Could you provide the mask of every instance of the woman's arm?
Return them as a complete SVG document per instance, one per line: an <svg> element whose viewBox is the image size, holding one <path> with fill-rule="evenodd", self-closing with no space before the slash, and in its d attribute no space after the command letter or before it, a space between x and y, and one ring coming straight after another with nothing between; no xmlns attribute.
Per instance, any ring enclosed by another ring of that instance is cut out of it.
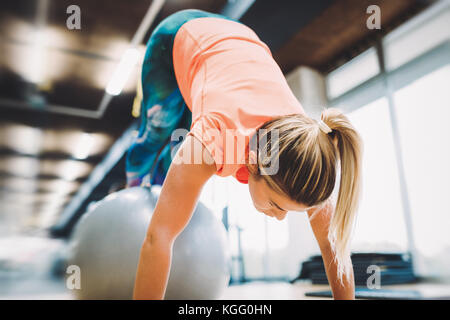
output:
<svg viewBox="0 0 450 320"><path fill-rule="evenodd" d="M183 230L188 223L191 217L202 188L205 183L216 171L216 167L210 155L195 137L188 136L178 151L169 169L153 214L140 254L135 283L134 294L134 299L164 299L171 263L172 247L176 238ZM194 164L193 157L197 159L204 159L201 164Z"/></svg>
<svg viewBox="0 0 450 320"><path fill-rule="evenodd" d="M332 203L329 199L323 206L314 209L308 210L308 215L310 218L310 223L314 234L318 242L321 252L328 280L332 290L334 299L355 299L353 269L351 272L349 277L344 276L342 282L338 279L337 266L332 248L328 238L328 233L330 221L334 208Z"/></svg>

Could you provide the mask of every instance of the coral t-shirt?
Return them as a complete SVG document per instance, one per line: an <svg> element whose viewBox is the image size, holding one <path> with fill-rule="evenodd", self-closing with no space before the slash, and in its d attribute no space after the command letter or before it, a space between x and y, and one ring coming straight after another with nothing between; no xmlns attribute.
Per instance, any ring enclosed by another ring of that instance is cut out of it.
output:
<svg viewBox="0 0 450 320"><path fill-rule="evenodd" d="M244 164L249 139L265 122L282 115L305 113L302 107L291 91L282 72L272 56L270 50L250 28L241 23L218 18L205 17L188 21L177 31L173 48L173 61L176 78L182 95L192 114L192 124L189 134L199 139L214 159L217 169L216 174L220 176L233 176L239 181L245 184L248 180L248 172Z"/></svg>

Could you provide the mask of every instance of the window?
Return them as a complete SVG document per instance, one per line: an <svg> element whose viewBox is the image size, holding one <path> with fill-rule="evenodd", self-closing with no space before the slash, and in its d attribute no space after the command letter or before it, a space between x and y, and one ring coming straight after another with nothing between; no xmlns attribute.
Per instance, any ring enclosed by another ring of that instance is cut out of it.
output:
<svg viewBox="0 0 450 320"><path fill-rule="evenodd" d="M332 72L327 76L327 93L329 98L331 99L335 98L360 84L378 74L380 70L378 63L375 49L371 48Z"/></svg>
<svg viewBox="0 0 450 320"><path fill-rule="evenodd" d="M269 278L285 276L283 261L288 254L286 250L288 243L288 226L285 221L281 222L272 218L266 216L255 209L248 190L248 186L240 183L231 178L227 182L229 199L234 199L229 204L229 212L230 222L243 228L241 232L242 247L247 278Z"/></svg>
<svg viewBox="0 0 450 320"><path fill-rule="evenodd" d="M450 276L450 209L448 205L448 197L450 193L450 123L450 92L448 86L450 79L450 64L419 79L395 93L395 107L404 162L404 167L411 210L413 233L418 253L423 261L422 272L429 275L443 275Z"/></svg>
<svg viewBox="0 0 450 320"><path fill-rule="evenodd" d="M385 57L388 70L392 70L402 65L423 54L442 43L450 39L450 28L449 24L450 18L450 3L442 0L424 14L400 27L385 37L383 42L385 50Z"/></svg>
<svg viewBox="0 0 450 320"><path fill-rule="evenodd" d="M362 137L364 144L363 169L363 188L353 243L353 251L407 251L407 240L403 216L403 212L393 139L387 99L383 98L375 101L352 112L347 115Z"/></svg>

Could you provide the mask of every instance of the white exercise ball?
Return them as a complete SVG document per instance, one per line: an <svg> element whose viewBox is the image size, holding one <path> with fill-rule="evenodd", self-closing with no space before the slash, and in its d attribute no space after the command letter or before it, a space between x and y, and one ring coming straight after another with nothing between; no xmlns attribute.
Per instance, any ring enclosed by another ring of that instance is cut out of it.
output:
<svg viewBox="0 0 450 320"><path fill-rule="evenodd" d="M81 279L81 288L74 290L78 299L132 299L135 276L141 247L157 200L157 193L146 188L134 187L113 193L97 203L81 218L74 231L71 241L72 252L69 263L80 267ZM172 264L165 299L219 299L229 282L229 254L225 229L222 223L206 206L199 202L187 227L176 239L173 249Z"/></svg>

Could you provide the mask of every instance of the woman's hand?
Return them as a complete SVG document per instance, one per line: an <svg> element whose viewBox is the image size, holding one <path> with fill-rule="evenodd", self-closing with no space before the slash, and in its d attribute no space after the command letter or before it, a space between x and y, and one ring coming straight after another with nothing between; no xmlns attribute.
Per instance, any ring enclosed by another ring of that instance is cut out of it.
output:
<svg viewBox="0 0 450 320"><path fill-rule="evenodd" d="M164 299L171 264L172 246L177 236L181 233L188 223L191 217L202 188L205 183L216 171L216 167L212 158L196 138L188 136L178 151L169 169L153 214L140 254L135 283L134 294L134 299ZM193 159L204 159L200 164L194 164Z"/></svg>
<svg viewBox="0 0 450 320"><path fill-rule="evenodd" d="M329 200L322 206L308 210L308 215L310 218L310 223L314 234L318 242L321 252L328 280L332 290L334 299L355 299L355 294L353 269L350 274L349 277L343 276L342 283L338 277L337 268L337 263L335 259L335 256L328 238L328 232L331 218L334 210L334 206L330 198Z"/></svg>

